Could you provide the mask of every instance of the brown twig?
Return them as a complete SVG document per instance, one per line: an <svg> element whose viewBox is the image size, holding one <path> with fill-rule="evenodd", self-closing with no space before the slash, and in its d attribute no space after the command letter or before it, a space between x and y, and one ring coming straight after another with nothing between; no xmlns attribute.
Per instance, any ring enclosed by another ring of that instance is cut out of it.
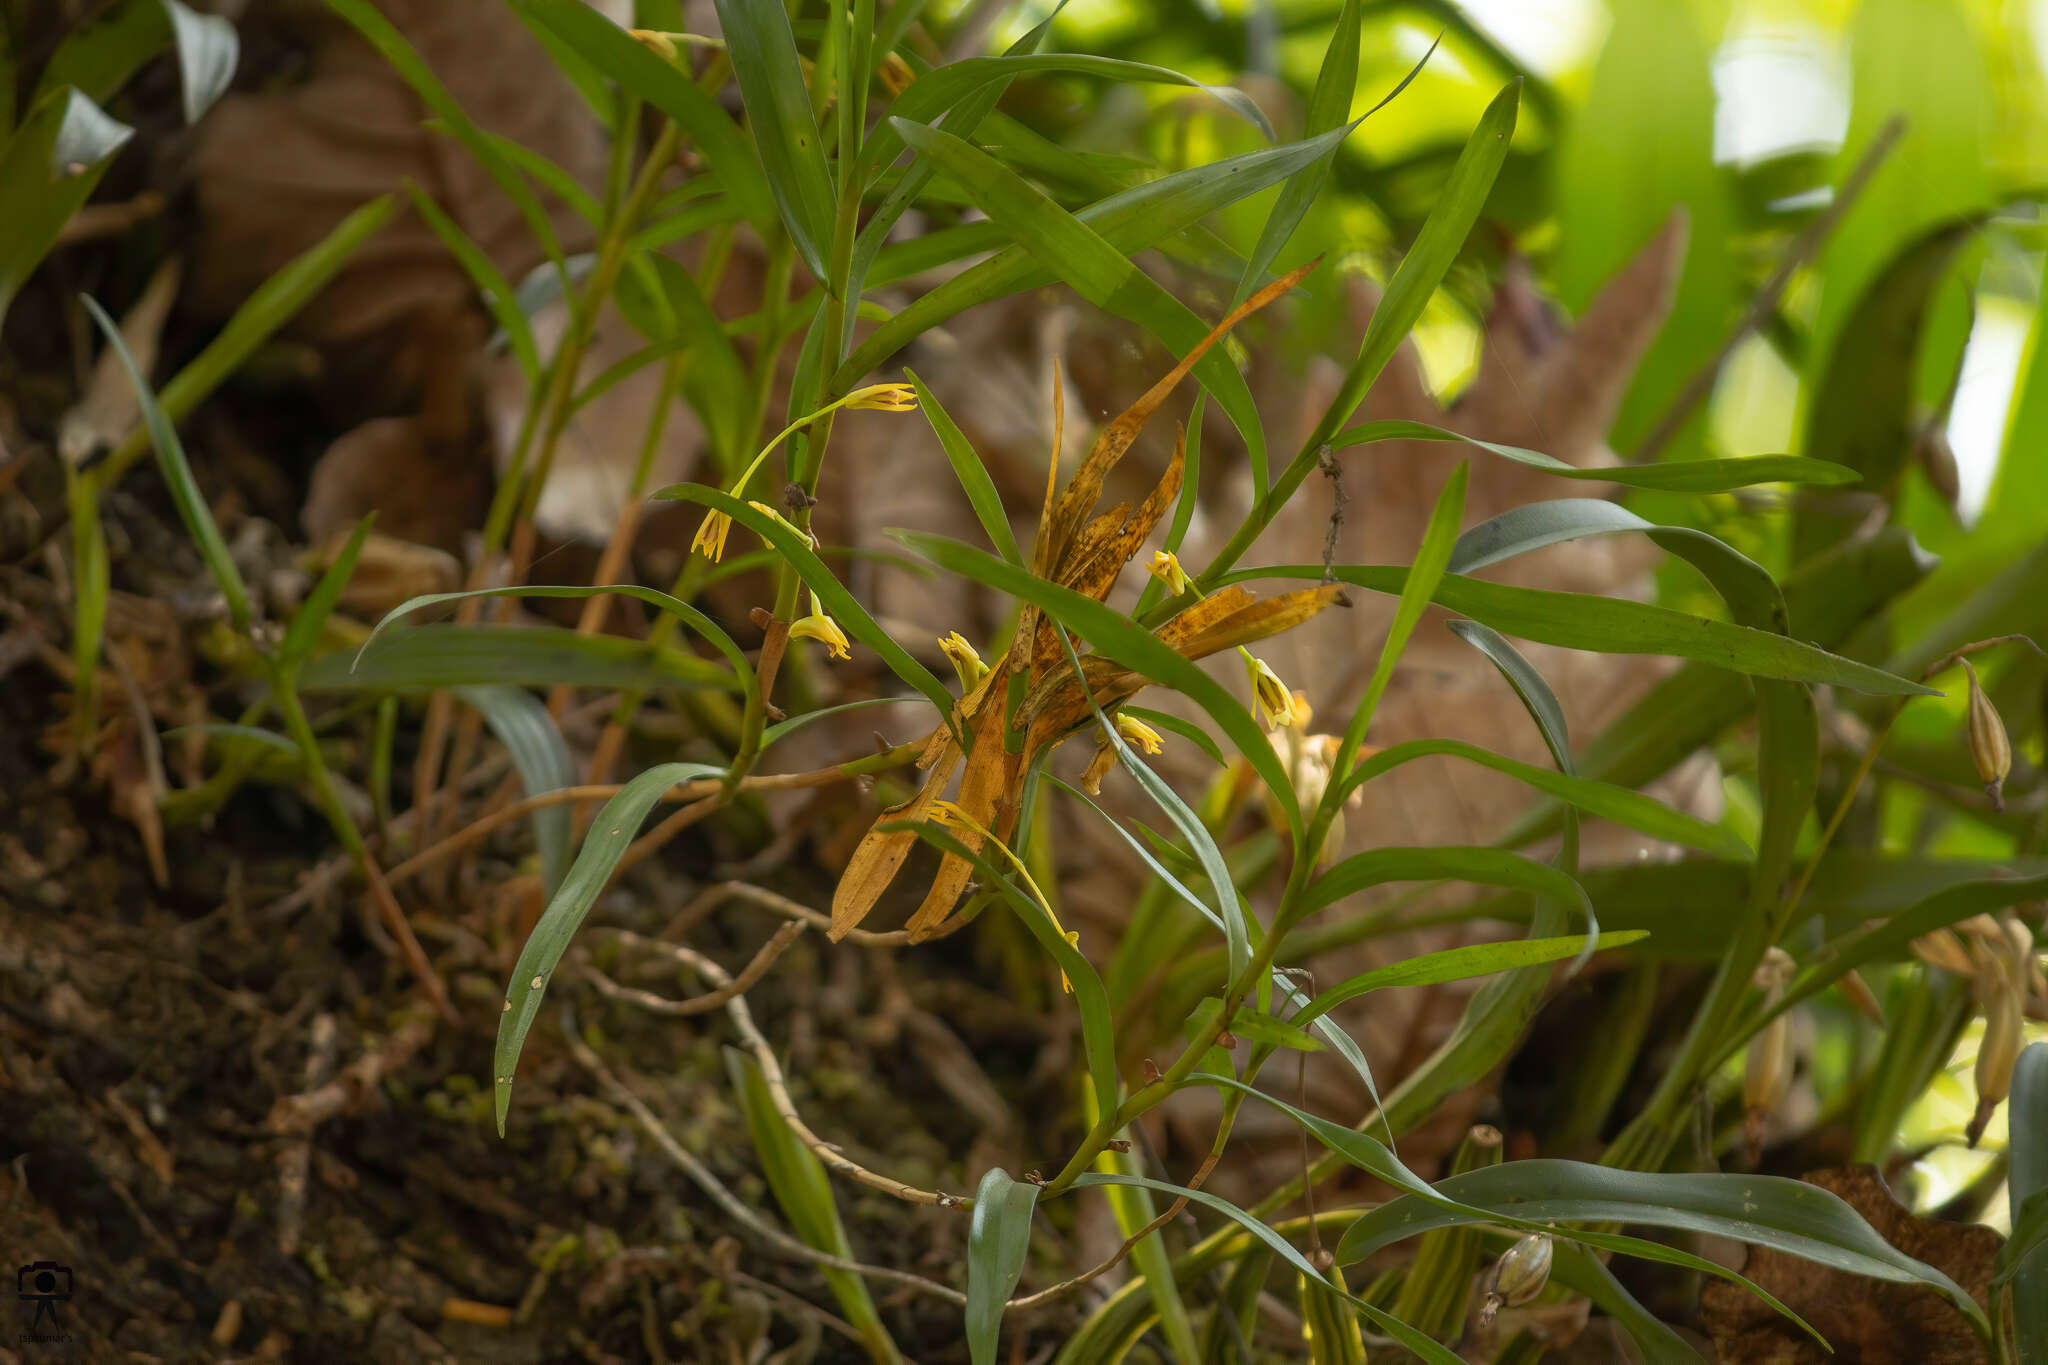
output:
<svg viewBox="0 0 2048 1365"><path fill-rule="evenodd" d="M970 1207L971 1201L940 1191L924 1190L872 1171L844 1155L837 1146L824 1141L810 1128L796 1108L775 1052L755 1023L743 995L734 994L724 1005L733 1025L759 1065L772 1104L791 1130L826 1167L852 1180L912 1204L949 1209ZM717 986L731 985L734 978L716 962L680 944L670 944L666 949L674 958Z"/></svg>
<svg viewBox="0 0 2048 1365"><path fill-rule="evenodd" d="M735 977L713 990L685 1000L673 1000L649 991L619 985L594 967L585 967L582 972L608 997L625 1000L649 1011L673 1017L687 1017L716 1010L760 981L807 927L800 920L784 923ZM675 945L654 940L626 930L614 930L618 941L654 952L675 955Z"/></svg>
<svg viewBox="0 0 2048 1365"><path fill-rule="evenodd" d="M1632 465L1653 461L1688 422L1695 410L1711 395L1722 368L1741 340L1769 318L1798 269L1816 256L1907 131L1906 119L1896 115L1879 130L1828 206L1790 244L1775 270L1759 289L1720 347L1689 379L1626 461Z"/></svg>
<svg viewBox="0 0 2048 1365"><path fill-rule="evenodd" d="M354 1109L388 1075L402 1066L432 1038L435 1026L431 1018L417 1015L387 1037L377 1049L358 1058L333 1079L304 1093L279 1099L265 1122L270 1132L282 1135L305 1135L324 1122Z"/></svg>
<svg viewBox="0 0 2048 1365"><path fill-rule="evenodd" d="M596 1076L607 1092L633 1115L657 1146L714 1202L770 1249L786 1258L906 1286L962 1308L966 1302L964 1293L914 1273L855 1262L820 1252L765 1222L758 1213L732 1194L707 1167L680 1145L645 1103L612 1072L584 1041L572 1022L562 1030L565 1042L580 1064Z"/></svg>

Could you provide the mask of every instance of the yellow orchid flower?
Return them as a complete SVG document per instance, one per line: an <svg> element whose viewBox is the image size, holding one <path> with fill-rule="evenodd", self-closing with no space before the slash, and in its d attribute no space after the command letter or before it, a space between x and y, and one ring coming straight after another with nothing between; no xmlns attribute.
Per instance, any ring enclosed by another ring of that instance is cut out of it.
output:
<svg viewBox="0 0 2048 1365"><path fill-rule="evenodd" d="M1175 596L1186 592L1191 585L1191 580L1173 552L1160 550L1153 553L1148 572L1157 579Z"/></svg>
<svg viewBox="0 0 2048 1365"><path fill-rule="evenodd" d="M938 641L939 646L955 669L962 683L963 695L972 692L989 670L973 646L956 631Z"/></svg>
<svg viewBox="0 0 2048 1365"><path fill-rule="evenodd" d="M1022 859L983 825L953 801L941 799L933 802L927 812L931 822L951 831L972 833L981 837L985 843L999 851L1016 871L1029 895L1046 916L1052 927L1068 944L1078 949L1078 931L1065 931L1049 901L1036 883ZM1063 968L1061 974L1063 989L1071 995L1073 987Z"/></svg>
<svg viewBox="0 0 2048 1365"><path fill-rule="evenodd" d="M1269 730L1285 726L1292 726L1296 723L1295 696L1273 670L1261 659L1240 646L1240 651L1246 662L1247 674L1254 693L1255 712Z"/></svg>
<svg viewBox="0 0 2048 1365"><path fill-rule="evenodd" d="M1150 755L1160 755L1163 751L1163 740L1157 731L1137 719L1119 711L1113 719L1118 732L1126 741Z"/></svg>
<svg viewBox="0 0 2048 1365"><path fill-rule="evenodd" d="M826 644L830 658L851 659L849 642L843 631L822 608L814 590L810 595L812 613L792 624L789 629L789 638L810 638Z"/></svg>
<svg viewBox="0 0 2048 1365"><path fill-rule="evenodd" d="M1112 719L1117 731L1126 742L1150 755L1163 753L1163 740L1159 733L1135 718L1119 713ZM1105 735L1098 735L1098 745L1094 756L1081 778L1082 789L1090 796L1099 794L1101 782L1116 762L1117 751Z"/></svg>
<svg viewBox="0 0 2048 1365"><path fill-rule="evenodd" d="M867 409L894 412L915 410L915 389L900 383L887 383L861 388L800 418L786 427L764 446L727 490L730 496L739 498L768 456L792 433L840 408ZM714 510L707 514L692 543L692 553L702 550L715 564L722 555L731 520L727 514ZM787 520L760 503L749 504L789 524Z"/></svg>

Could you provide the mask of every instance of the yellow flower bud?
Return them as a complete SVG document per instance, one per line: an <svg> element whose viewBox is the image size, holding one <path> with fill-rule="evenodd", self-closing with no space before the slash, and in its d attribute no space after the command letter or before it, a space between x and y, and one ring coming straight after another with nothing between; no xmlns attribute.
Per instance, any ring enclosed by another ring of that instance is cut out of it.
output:
<svg viewBox="0 0 2048 1365"><path fill-rule="evenodd" d="M1254 693L1255 712L1269 729L1295 724L1294 697L1284 683L1264 661L1246 651L1241 651L1246 661L1247 674Z"/></svg>
<svg viewBox="0 0 2048 1365"><path fill-rule="evenodd" d="M963 693L972 692L989 670L972 645L956 631L938 641L940 648L952 664L962 683Z"/></svg>
<svg viewBox="0 0 2048 1365"><path fill-rule="evenodd" d="M915 389L904 383L885 383L865 387L854 391L847 396L844 406L857 410L875 410L893 412L913 411L916 407Z"/></svg>
<svg viewBox="0 0 2048 1365"><path fill-rule="evenodd" d="M678 59L678 49L673 39L666 33L660 31L644 29L631 29L629 35L665 61L674 62Z"/></svg>
<svg viewBox="0 0 2048 1365"><path fill-rule="evenodd" d="M1178 595L1185 592L1192 583L1172 551L1154 551L1148 571L1172 593Z"/></svg>
<svg viewBox="0 0 2048 1365"><path fill-rule="evenodd" d="M2002 786L2011 769L2011 748L2005 728L1997 711L1983 691L1973 666L1966 658L1963 663L1969 682L1968 709L1968 739L1972 760L1996 811L2004 811Z"/></svg>

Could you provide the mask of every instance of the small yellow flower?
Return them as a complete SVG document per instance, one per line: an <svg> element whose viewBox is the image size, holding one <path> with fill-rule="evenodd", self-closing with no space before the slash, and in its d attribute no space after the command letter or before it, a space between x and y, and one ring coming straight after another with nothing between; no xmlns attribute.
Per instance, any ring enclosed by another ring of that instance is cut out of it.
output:
<svg viewBox="0 0 2048 1365"><path fill-rule="evenodd" d="M1178 595L1187 591L1191 584L1191 580L1172 551L1154 551L1148 571L1172 593Z"/></svg>
<svg viewBox="0 0 2048 1365"><path fill-rule="evenodd" d="M972 692L989 670L973 646L956 631L938 641L939 646L953 666L961 681L964 693Z"/></svg>
<svg viewBox="0 0 2048 1365"><path fill-rule="evenodd" d="M1160 755L1163 751L1163 740L1159 733L1139 720L1120 712L1113 718L1117 731L1126 741L1150 755Z"/></svg>
<svg viewBox="0 0 2048 1365"><path fill-rule="evenodd" d="M926 811L929 821L956 833L971 833L981 836L985 844L998 850L1016 871L1030 897L1044 914L1054 931L1071 946L1078 948L1078 931L1065 931L1050 902L1031 875L1028 868L1021 858L981 823L952 801L943 799L932 802ZM1063 989L1071 995L1073 987L1063 968L1061 972Z"/></svg>
<svg viewBox="0 0 2048 1365"><path fill-rule="evenodd" d="M1295 698L1277 674L1261 659L1241 649L1246 662L1247 674L1254 693L1255 712L1269 729L1295 725Z"/></svg>
<svg viewBox="0 0 2048 1365"><path fill-rule="evenodd" d="M849 642L843 631L824 610L813 591L810 596L812 613L790 625L789 638L809 638L819 640L827 646L830 658L851 659Z"/></svg>
<svg viewBox="0 0 2048 1365"><path fill-rule="evenodd" d="M916 410L916 391L909 385L901 383L884 383L858 389L847 395L843 405L850 409L900 412Z"/></svg>
<svg viewBox="0 0 2048 1365"><path fill-rule="evenodd" d="M692 553L701 550L709 560L716 564L721 558L732 523L730 516L721 511L713 510L706 515L697 532L691 546Z"/></svg>

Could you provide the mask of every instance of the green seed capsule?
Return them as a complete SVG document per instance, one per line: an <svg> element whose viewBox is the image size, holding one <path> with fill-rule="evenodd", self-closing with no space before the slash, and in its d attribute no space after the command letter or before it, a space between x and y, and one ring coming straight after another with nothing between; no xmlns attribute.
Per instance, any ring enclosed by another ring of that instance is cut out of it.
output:
<svg viewBox="0 0 2048 1365"><path fill-rule="evenodd" d="M2007 732L1997 711L1983 691L1973 666L1965 659L1963 663L1969 682L1968 715L1968 739L1972 760L1995 809L2001 813L2004 809L2002 786L2011 769L2011 749Z"/></svg>

